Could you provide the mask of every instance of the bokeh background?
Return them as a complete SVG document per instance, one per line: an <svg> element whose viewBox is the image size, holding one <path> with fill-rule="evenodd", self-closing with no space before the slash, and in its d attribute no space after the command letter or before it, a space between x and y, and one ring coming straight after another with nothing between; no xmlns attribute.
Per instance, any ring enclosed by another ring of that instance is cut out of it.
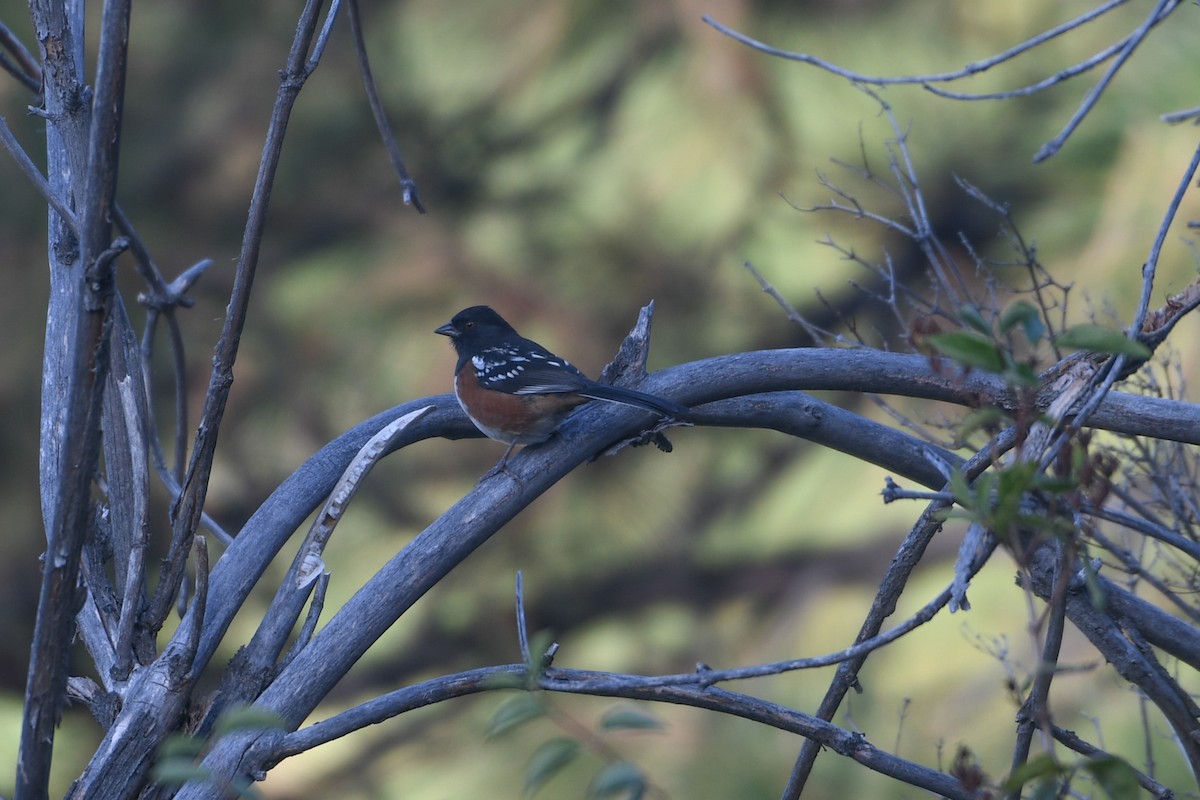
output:
<svg viewBox="0 0 1200 800"><path fill-rule="evenodd" d="M913 277L924 267L913 245L866 221L796 209L829 200L824 174L882 213L900 214L898 201L836 162L886 171L884 143L895 136L875 101L834 76L747 50L701 22L703 14L783 48L810 52L869 74L947 71L997 52L1087 9L1084 3L674 1L363 2L374 73L429 215L405 208L367 109L344 18L292 119L207 511L233 531L289 472L340 431L398 402L450 389L451 350L430 331L466 304L491 303L522 330L596 375L647 301L657 301L651 368L742 350L812 344L741 266L751 260L788 299L818 322L848 313L869 338L903 348L891 319L856 287L875 278L825 243L828 238ZM519 660L511 600L516 569L523 569L532 626L554 631L563 665L637 672L674 672L819 654L850 643L893 551L920 508L881 502L882 471L778 434L690 429L675 434L672 456L641 449L577 470L455 571L369 653L317 715L324 716L381 692L453 670ZM904 126L936 231L952 244L964 233L982 252L1003 257L999 220L954 185L958 174L1010 208L1054 276L1074 284L1073 312L1130 319L1145 255L1197 138L1194 126L1165 126L1157 115L1197 104L1196 8L1182 8L1141 48L1060 156L1036 167L1031 156L1062 127L1096 77L1089 75L1025 99L963 104L904 87L883 92ZM219 329L269 110L299 8L297 3L182 0L135 5L119 197L169 278L201 257L216 260L183 317L195 420ZM963 743L994 778L1007 772L1015 706L1007 684L1025 679L1034 663L1013 563L1000 555L976 583L972 612L939 619L872 660L836 721L909 758L944 767ZM36 500L38 391L46 290L45 209L6 157L0 159L0 258L8 288L0 294L0 502L5 510L6 552L0 568L0 794L10 793L43 534ZM408 715L280 765L262 788L267 798L519 797L525 758L565 724L542 721L495 741L483 733L502 696L494 693ZM463 493L500 456L499 444L477 441L421 443L391 458L374 473L328 550L331 605L349 596L366 576ZM665 730L610 737L669 797L778 798L800 742L789 735L689 709L658 708ZM1069 639L1063 661L1084 668L1055 682L1058 721L1119 751L1140 752L1139 706L1079 639ZM975 92L1022 86L1087 57L1137 26L1146 4L1135 4L962 86ZM921 796L830 753L819 759L812 798ZM803 710L814 709L832 673L820 670L755 681L745 689ZM55 768L62 793L100 735L85 710L67 711ZM960 531L949 525L930 553L900 613L917 608L946 585ZM0 74L0 110L39 162L43 121L25 115L28 93ZM1196 264L1179 225L1165 252L1160 283L1167 292L1191 282ZM1164 726L1151 718L1151 739L1164 783L1189 788ZM579 798L602 760L586 756L540 795ZM274 587L270 575L229 634L221 662L247 637ZM589 727L613 702L555 696L557 714ZM1 0L0 17L33 47L28 15L18 0ZM840 404L880 417L863 397L829 396ZM121 283L130 304L139 286L128 270ZM909 412L937 420L944 410L908 407ZM1196 340L1190 320L1174 340Z"/></svg>

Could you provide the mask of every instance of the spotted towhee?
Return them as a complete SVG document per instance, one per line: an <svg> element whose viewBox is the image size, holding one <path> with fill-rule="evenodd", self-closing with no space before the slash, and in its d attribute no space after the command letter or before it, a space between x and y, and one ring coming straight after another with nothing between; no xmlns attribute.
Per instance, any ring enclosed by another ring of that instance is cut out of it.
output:
<svg viewBox="0 0 1200 800"><path fill-rule="evenodd" d="M490 474L503 469L514 446L542 443L548 439L571 410L591 400L600 400L643 408L672 419L687 413L687 408L675 402L632 390L593 381L568 362L528 339L522 337L489 306L474 306L461 311L434 332L450 337L458 357L455 373L455 393L460 405L476 427L486 435L510 446Z"/></svg>

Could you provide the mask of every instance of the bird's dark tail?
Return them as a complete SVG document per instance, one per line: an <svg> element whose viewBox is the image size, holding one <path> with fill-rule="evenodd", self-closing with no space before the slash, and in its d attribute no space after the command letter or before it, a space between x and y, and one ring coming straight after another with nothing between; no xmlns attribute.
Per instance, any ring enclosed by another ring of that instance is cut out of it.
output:
<svg viewBox="0 0 1200 800"><path fill-rule="evenodd" d="M664 416L676 418L689 413L688 408L676 402L633 390L593 381L589 381L587 385L578 391L580 395L593 399L638 407L653 411Z"/></svg>

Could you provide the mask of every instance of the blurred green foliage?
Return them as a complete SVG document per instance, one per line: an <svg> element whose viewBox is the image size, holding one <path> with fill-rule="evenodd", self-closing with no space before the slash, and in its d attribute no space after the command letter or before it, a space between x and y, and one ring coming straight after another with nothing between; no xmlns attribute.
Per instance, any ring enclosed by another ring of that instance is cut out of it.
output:
<svg viewBox="0 0 1200 800"><path fill-rule="evenodd" d="M873 262L888 256L900 275L916 275L923 265L913 246L860 219L795 210L828 200L819 171L881 213L901 213L894 199L829 159L886 171L883 143L893 136L874 101L833 76L751 52L702 24L701 13L781 47L805 50L865 72L943 71L991 55L1087 7L1033 2L663 3L527 0L506 3L364 2L374 71L429 216L404 208L363 99L344 19L293 117L207 510L235 530L274 486L324 442L368 415L410 398L450 390L451 353L431 330L466 304L489 302L520 328L596 375L648 299L658 301L651 368L738 350L809 343L739 265L750 258L794 305L823 320L817 292L875 337L895 336L886 314L848 284L875 278L821 243L829 236ZM458 569L372 650L326 706L329 713L389 688L462 667L519 660L510 598L515 569L524 569L533 624L556 628L562 665L653 672L773 660L840 649L853 638L880 575L916 509L880 505L881 471L836 454L762 432L689 430L676 433L673 456L639 450L578 470ZM1184 15L1175 17L1140 51L1061 155L1036 168L1031 155L1064 124L1094 75L1015 102L954 103L911 88L885 92L906 127L936 231L954 248L963 232L983 254L1002 253L998 221L954 186L955 172L1007 204L1059 281L1077 280L1094 306L1128 320L1141 263L1195 136L1157 123L1154 115L1193 104L1199 74ZM119 197L169 278L204 256L217 260L184 318L194 417L202 397L272 96L298 8L294 3L191 2L136 4ZM1003 686L1033 664L1009 571L998 561L972 586L972 614L938 620L867 663L862 686L836 720L922 763L948 765L955 742L966 741L994 780L1006 773L1013 707ZM42 206L6 158L0 158L0 255L10 287L0 295L0 394L9 424L0 427L0 491L10 534L0 593L7 649L0 657L0 793L7 793L42 539L36 485L38 377L46 277ZM545 733L485 743L483 733L499 695L411 714L281 765L263 786L265 797L518 797L522 765ZM379 465L327 553L332 606L472 484L499 454L493 442L421 443ZM670 707L664 732L639 745L637 764L673 797L777 798L800 742L741 720ZM1137 702L1097 671L1062 677L1057 713L1068 728L1096 716L1110 748L1139 737ZM970 82L972 91L1020 86L1087 56L1133 27L1134 7ZM812 797L913 797L914 793L831 754L819 759ZM753 682L752 690L805 710L816 707L829 670ZM70 711L58 753L61 791L99 734L82 712ZM22 116L30 98L11 80L0 80L0 109L38 160L43 121ZM949 527L909 594L914 609L945 585L958 532ZM1193 258L1172 239L1160 272L1168 289L1190 279ZM542 793L582 797L590 774L566 769ZM237 618L225 655L251 632L262 599ZM599 716L609 705L591 698L564 698L575 716ZM32 46L27 20L13 1L0 14ZM1155 748L1165 774L1184 775L1166 742ZM1090 662L1086 644L1068 640L1063 661ZM129 303L139 287L127 271L122 282ZM879 415L858 399L834 400Z"/></svg>

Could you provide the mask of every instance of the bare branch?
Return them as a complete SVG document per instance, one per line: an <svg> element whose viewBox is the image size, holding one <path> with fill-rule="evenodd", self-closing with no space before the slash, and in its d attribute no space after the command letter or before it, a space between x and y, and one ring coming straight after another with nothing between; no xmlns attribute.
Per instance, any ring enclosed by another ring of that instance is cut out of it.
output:
<svg viewBox="0 0 1200 800"><path fill-rule="evenodd" d="M419 197L416 184L404 164L398 141L389 123L370 68L357 0L346 0L352 35L360 72L370 107L378 130L395 172L400 181L403 201L412 206L421 214L427 213Z"/></svg>
<svg viewBox="0 0 1200 800"><path fill-rule="evenodd" d="M809 64L856 83L877 86L893 84L927 84L950 83L988 71L1060 36L1083 26L1129 1L1127 0L1107 0L1109 1L1079 16L1038 34L1011 48L986 59L973 62L958 70L920 75L900 76L874 76L848 70L814 56L777 49L726 27L707 16L702 17L703 21L725 35L768 55ZM1060 73L1053 82L1060 82L1064 74ZM926 86L932 90L937 87Z"/></svg>
<svg viewBox="0 0 1200 800"><path fill-rule="evenodd" d="M253 701L275 674L280 655L299 617L313 584L325 570L321 557L325 547L365 477L403 431L430 411L433 406L423 406L395 419L370 438L347 467L310 528L251 641L241 650L235 663L224 674L218 700L209 709L200 729L206 731L223 711L232 706ZM294 659L302 654L302 650L289 657Z"/></svg>
<svg viewBox="0 0 1200 800"><path fill-rule="evenodd" d="M519 570L516 575L515 591L516 603L516 619L519 648L525 665L533 665L526 624L523 587L523 573Z"/></svg>
<svg viewBox="0 0 1200 800"><path fill-rule="evenodd" d="M806 737L877 772L956 800L980 800L984 795L965 789L956 778L885 752L871 745L862 734L849 731L798 711L743 694L711 687L677 686L647 687L638 676L550 667L538 681L540 690L671 703L733 715ZM262 760L261 771L283 760L372 724L377 724L407 711L455 698L499 688L528 678L525 665L505 665L462 672L398 690L296 732L263 739L257 752Z"/></svg>
<svg viewBox="0 0 1200 800"><path fill-rule="evenodd" d="M894 612L900 596L934 534L941 529L941 512L950 507L948 502L936 499L927 506L904 540L892 561L856 638L858 644L878 636L885 619ZM819 719L831 720L849 690L858 686L858 673L869 654L869 650L841 662L817 711ZM802 746L782 796L782 800L797 800L801 795L821 749L811 739ZM961 596L968 577L982 568L996 547L993 541L990 546L978 548L972 555L974 562L955 578L955 582L937 598L937 602L948 604L956 595ZM987 447L961 468L970 479L979 474L990 465L993 455Z"/></svg>
<svg viewBox="0 0 1200 800"><path fill-rule="evenodd" d="M218 434L233 380L232 368L237 356L265 228L270 194L281 155L283 140L292 109L312 66L307 56L316 30L321 0L306 0L279 87L254 188L226 318L215 350L212 373L187 473L182 483L182 492L172 508L173 534L166 567L148 615L152 629L160 626L170 611L182 575L187 543L198 529L212 467Z"/></svg>
<svg viewBox="0 0 1200 800"><path fill-rule="evenodd" d="M14 136L5 119L0 115L0 141L26 177L48 203L53 208L76 237L81 235L80 224L75 215L55 192Z"/></svg>
<svg viewBox="0 0 1200 800"><path fill-rule="evenodd" d="M1027 762L1034 732L1041 731L1046 737L1044 744L1049 752L1054 752L1050 740L1052 723L1049 702L1050 687L1058 664L1066 618L1065 594L1069 584L1070 572L1075 562L1075 554L1071 548L1061 545L1057 572L1052 595L1048 598L1050 614L1045 637L1031 688L1017 715L1016 743L1010 771L1015 771Z"/></svg>
<svg viewBox="0 0 1200 800"><path fill-rule="evenodd" d="M61 380L43 404L42 504L48 539L27 681L15 796L20 799L46 796L55 731L65 697L70 642L75 630L75 614L83 599L78 592L82 551L91 520L90 495L99 460L101 404L108 368L108 312L113 282L110 213L114 196L123 99L129 17L129 0L107 2L101 17L94 100L86 133L81 119L89 115L77 102L82 66L76 47L82 46L83 19L69 18L62 4L36 0L31 5L42 53L47 70L46 104L74 122L60 124L48 139L48 162L52 168L73 160L79 171L55 174L48 189L51 195L78 198L81 206L78 240L56 239L64 248L55 256L76 262L63 268L51 295L59 316L47 326L45 381ZM59 149L74 150L74 158L63 156ZM52 239L60 233L52 225Z"/></svg>
<svg viewBox="0 0 1200 800"><path fill-rule="evenodd" d="M812 55L778 49L729 28L704 15L703 21L721 33L764 54L813 66L861 85L879 87L896 84L918 84L939 95L960 100L1006 99L1041 91L1085 72L1115 57L1109 68L1087 95L1060 134L1042 147L1034 157L1034 162L1040 162L1057 153L1098 101L1121 68L1154 27L1163 21L1182 4L1184 0L1160 0L1140 25L1120 42L1067 69L1023 89L981 94L953 93L936 85L955 82L985 72L1059 36L1087 24L1123 4L1126 0L1110 0L1105 3L1073 19L1045 31L1012 48L985 60L974 62L959 70L919 75L890 76L870 75L853 71Z"/></svg>
<svg viewBox="0 0 1200 800"><path fill-rule="evenodd" d="M1155 319L1151 326L1151 331L1146 330L1150 301L1159 258L1169 230L1175 218L1184 196L1190 187L1200 166L1200 146L1198 146L1173 195L1160 225L1146 262L1143 267L1143 282L1137 311L1129 330L1131 336L1141 339L1143 334L1151 332L1155 334L1156 343L1161 341L1174 324L1174 320L1168 325L1165 320ZM1193 295L1187 300L1176 300L1173 304L1181 309L1194 307L1200 303L1200 290L1193 288L1189 294Z"/></svg>
<svg viewBox="0 0 1200 800"><path fill-rule="evenodd" d="M323 572L317 577L305 621L291 649L280 661L279 668L284 668L310 643L323 610L330 577L329 572Z"/></svg>
<svg viewBox="0 0 1200 800"><path fill-rule="evenodd" d="M145 379L137 340L122 299L117 295L113 303L112 364L104 433L109 503L114 531L112 542L117 588L123 596L114 679L125 681L134 662L147 663L154 657L154 642L148 631L134 625L144 611L146 554L149 543L150 453L149 403L144 391Z"/></svg>
<svg viewBox="0 0 1200 800"><path fill-rule="evenodd" d="M42 70L37 60L7 25L0 21L0 67L11 74L33 93L40 93L42 89ZM3 51L11 53L11 60Z"/></svg>
<svg viewBox="0 0 1200 800"><path fill-rule="evenodd" d="M1116 617L1106 610L1096 607L1079 576L1073 576L1066 595L1067 615L1078 630L1082 632L1119 674L1146 694L1163 714L1177 735L1176 740L1183 751L1194 774L1200 775L1200 741L1197 737L1197 720L1200 716L1200 710L1188 694L1161 665L1140 630L1134 627L1122 628ZM1033 556L1028 573L1031 588L1039 597L1048 598L1053 591L1055 572L1052 562L1054 556L1049 548L1042 548ZM1126 594L1101 576L1095 576L1097 590L1120 603Z"/></svg>
<svg viewBox="0 0 1200 800"><path fill-rule="evenodd" d="M1141 25L1127 37L1118 50L1116 58L1098 82L1087 94L1079 107L1060 133L1042 147L1034 156L1035 163L1045 160L1058 152L1085 117L1089 114L1113 80L1117 73L1137 48L1146 38L1152 28L1161 22L1183 3L1183 0L1159 0L1159 2Z"/></svg>
<svg viewBox="0 0 1200 800"><path fill-rule="evenodd" d="M1112 757L1112 755L1080 738L1075 732L1054 725L1053 731L1054 739L1070 749L1088 758L1107 757ZM1175 796L1174 791L1156 781L1148 775L1130 766L1137 777L1138 783L1154 797L1163 800L1174 800Z"/></svg>

